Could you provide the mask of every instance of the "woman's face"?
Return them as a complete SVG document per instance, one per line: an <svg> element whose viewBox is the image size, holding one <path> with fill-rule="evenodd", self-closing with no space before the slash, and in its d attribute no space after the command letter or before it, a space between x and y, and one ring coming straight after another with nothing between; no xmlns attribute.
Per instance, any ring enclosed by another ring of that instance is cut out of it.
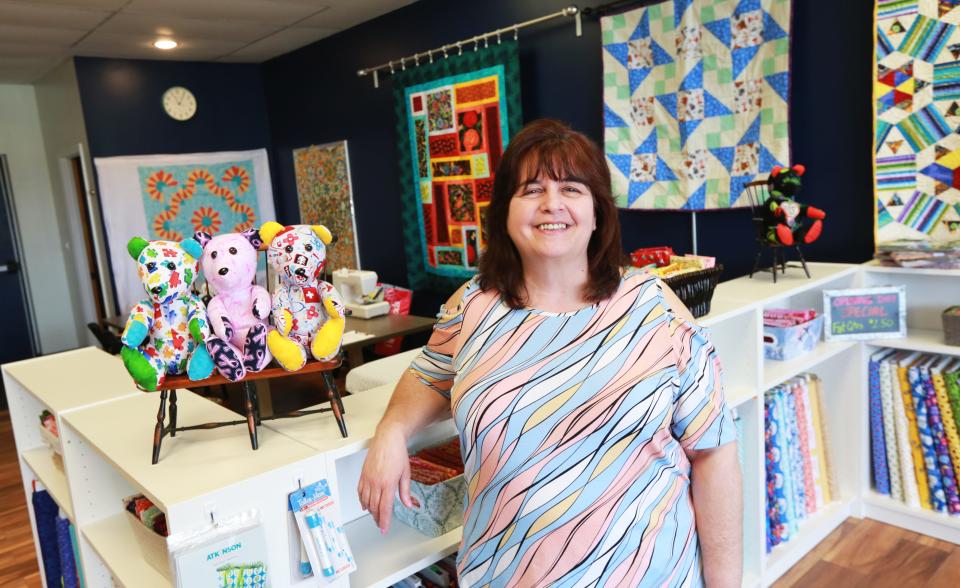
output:
<svg viewBox="0 0 960 588"><path fill-rule="evenodd" d="M558 181L542 176L518 187L510 202L507 221L507 232L520 254L521 260L525 263L547 260L585 261L590 238L596 224L593 196L586 184L575 178L566 178Z"/></svg>

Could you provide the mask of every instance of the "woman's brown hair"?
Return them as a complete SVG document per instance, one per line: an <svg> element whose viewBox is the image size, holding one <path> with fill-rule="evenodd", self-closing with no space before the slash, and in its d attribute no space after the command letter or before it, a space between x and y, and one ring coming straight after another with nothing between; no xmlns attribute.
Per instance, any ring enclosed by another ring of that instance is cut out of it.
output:
<svg viewBox="0 0 960 588"><path fill-rule="evenodd" d="M584 300L595 303L610 298L619 286L621 268L627 261L622 249L618 213L612 195L610 173L603 153L593 141L559 121L541 118L528 124L511 140L496 169L493 192L486 216L486 248L479 260L479 285L482 290L496 290L510 308L523 308L526 299L521 258L507 231L507 219L511 200L520 186L541 177L547 177L555 181L576 178L587 186L593 197L596 225L587 247L589 278L583 293Z"/></svg>

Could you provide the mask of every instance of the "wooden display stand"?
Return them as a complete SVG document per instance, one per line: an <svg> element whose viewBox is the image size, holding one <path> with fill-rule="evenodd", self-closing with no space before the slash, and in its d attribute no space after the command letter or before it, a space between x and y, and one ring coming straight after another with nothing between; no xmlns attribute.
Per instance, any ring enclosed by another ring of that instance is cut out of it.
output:
<svg viewBox="0 0 960 588"><path fill-rule="evenodd" d="M307 415L328 412L333 412L342 437L346 438L348 434L344 418L344 409L340 395L331 371L340 366L340 361L310 361L301 369L295 372L287 371L280 367L270 367L258 372L249 373L242 381L244 393L245 420L214 421L188 426L177 427L177 388L199 388L234 383L217 373L210 377L199 381L192 381L184 374L166 378L163 383L153 440L152 455L152 464L158 463L163 438L168 435L175 437L177 432L202 429L213 429L226 426L245 424L248 426L252 450L257 450L259 445L258 429L262 421L285 418L294 418ZM261 417L256 388L253 382L257 380L273 379L294 375L304 375L318 372L322 375L326 389L326 394L331 406L308 410L299 410L283 414ZM169 422L166 421L169 408Z"/></svg>

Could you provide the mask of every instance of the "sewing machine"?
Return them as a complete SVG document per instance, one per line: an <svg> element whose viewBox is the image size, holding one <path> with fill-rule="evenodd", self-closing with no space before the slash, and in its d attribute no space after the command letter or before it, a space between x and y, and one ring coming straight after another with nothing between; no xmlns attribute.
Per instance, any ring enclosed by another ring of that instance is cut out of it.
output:
<svg viewBox="0 0 960 588"><path fill-rule="evenodd" d="M333 284L341 296L347 309L351 311L353 317L367 319L389 313L389 303L382 300L375 300L380 293L377 284L377 274L372 271L345 269L333 270Z"/></svg>

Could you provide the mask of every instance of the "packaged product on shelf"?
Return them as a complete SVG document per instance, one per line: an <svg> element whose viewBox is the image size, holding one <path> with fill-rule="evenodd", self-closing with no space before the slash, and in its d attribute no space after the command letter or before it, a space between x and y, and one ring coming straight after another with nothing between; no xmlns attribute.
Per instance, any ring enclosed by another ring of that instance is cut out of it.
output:
<svg viewBox="0 0 960 588"><path fill-rule="evenodd" d="M172 535L168 539L171 566L174 571L177 588L204 586L227 588L267 588L272 585L269 572L266 535L256 510L252 509L226 519L206 523L192 530Z"/></svg>
<svg viewBox="0 0 960 588"><path fill-rule="evenodd" d="M314 576L322 578L326 584L357 569L327 480L323 479L297 490L289 495L289 503L297 524L301 544L300 549L306 552L309 566L300 565L300 571L305 577Z"/></svg>
<svg viewBox="0 0 960 588"><path fill-rule="evenodd" d="M423 579L440 588L449 588L452 586L451 581L451 577L449 573L437 564L432 564L418 573Z"/></svg>

